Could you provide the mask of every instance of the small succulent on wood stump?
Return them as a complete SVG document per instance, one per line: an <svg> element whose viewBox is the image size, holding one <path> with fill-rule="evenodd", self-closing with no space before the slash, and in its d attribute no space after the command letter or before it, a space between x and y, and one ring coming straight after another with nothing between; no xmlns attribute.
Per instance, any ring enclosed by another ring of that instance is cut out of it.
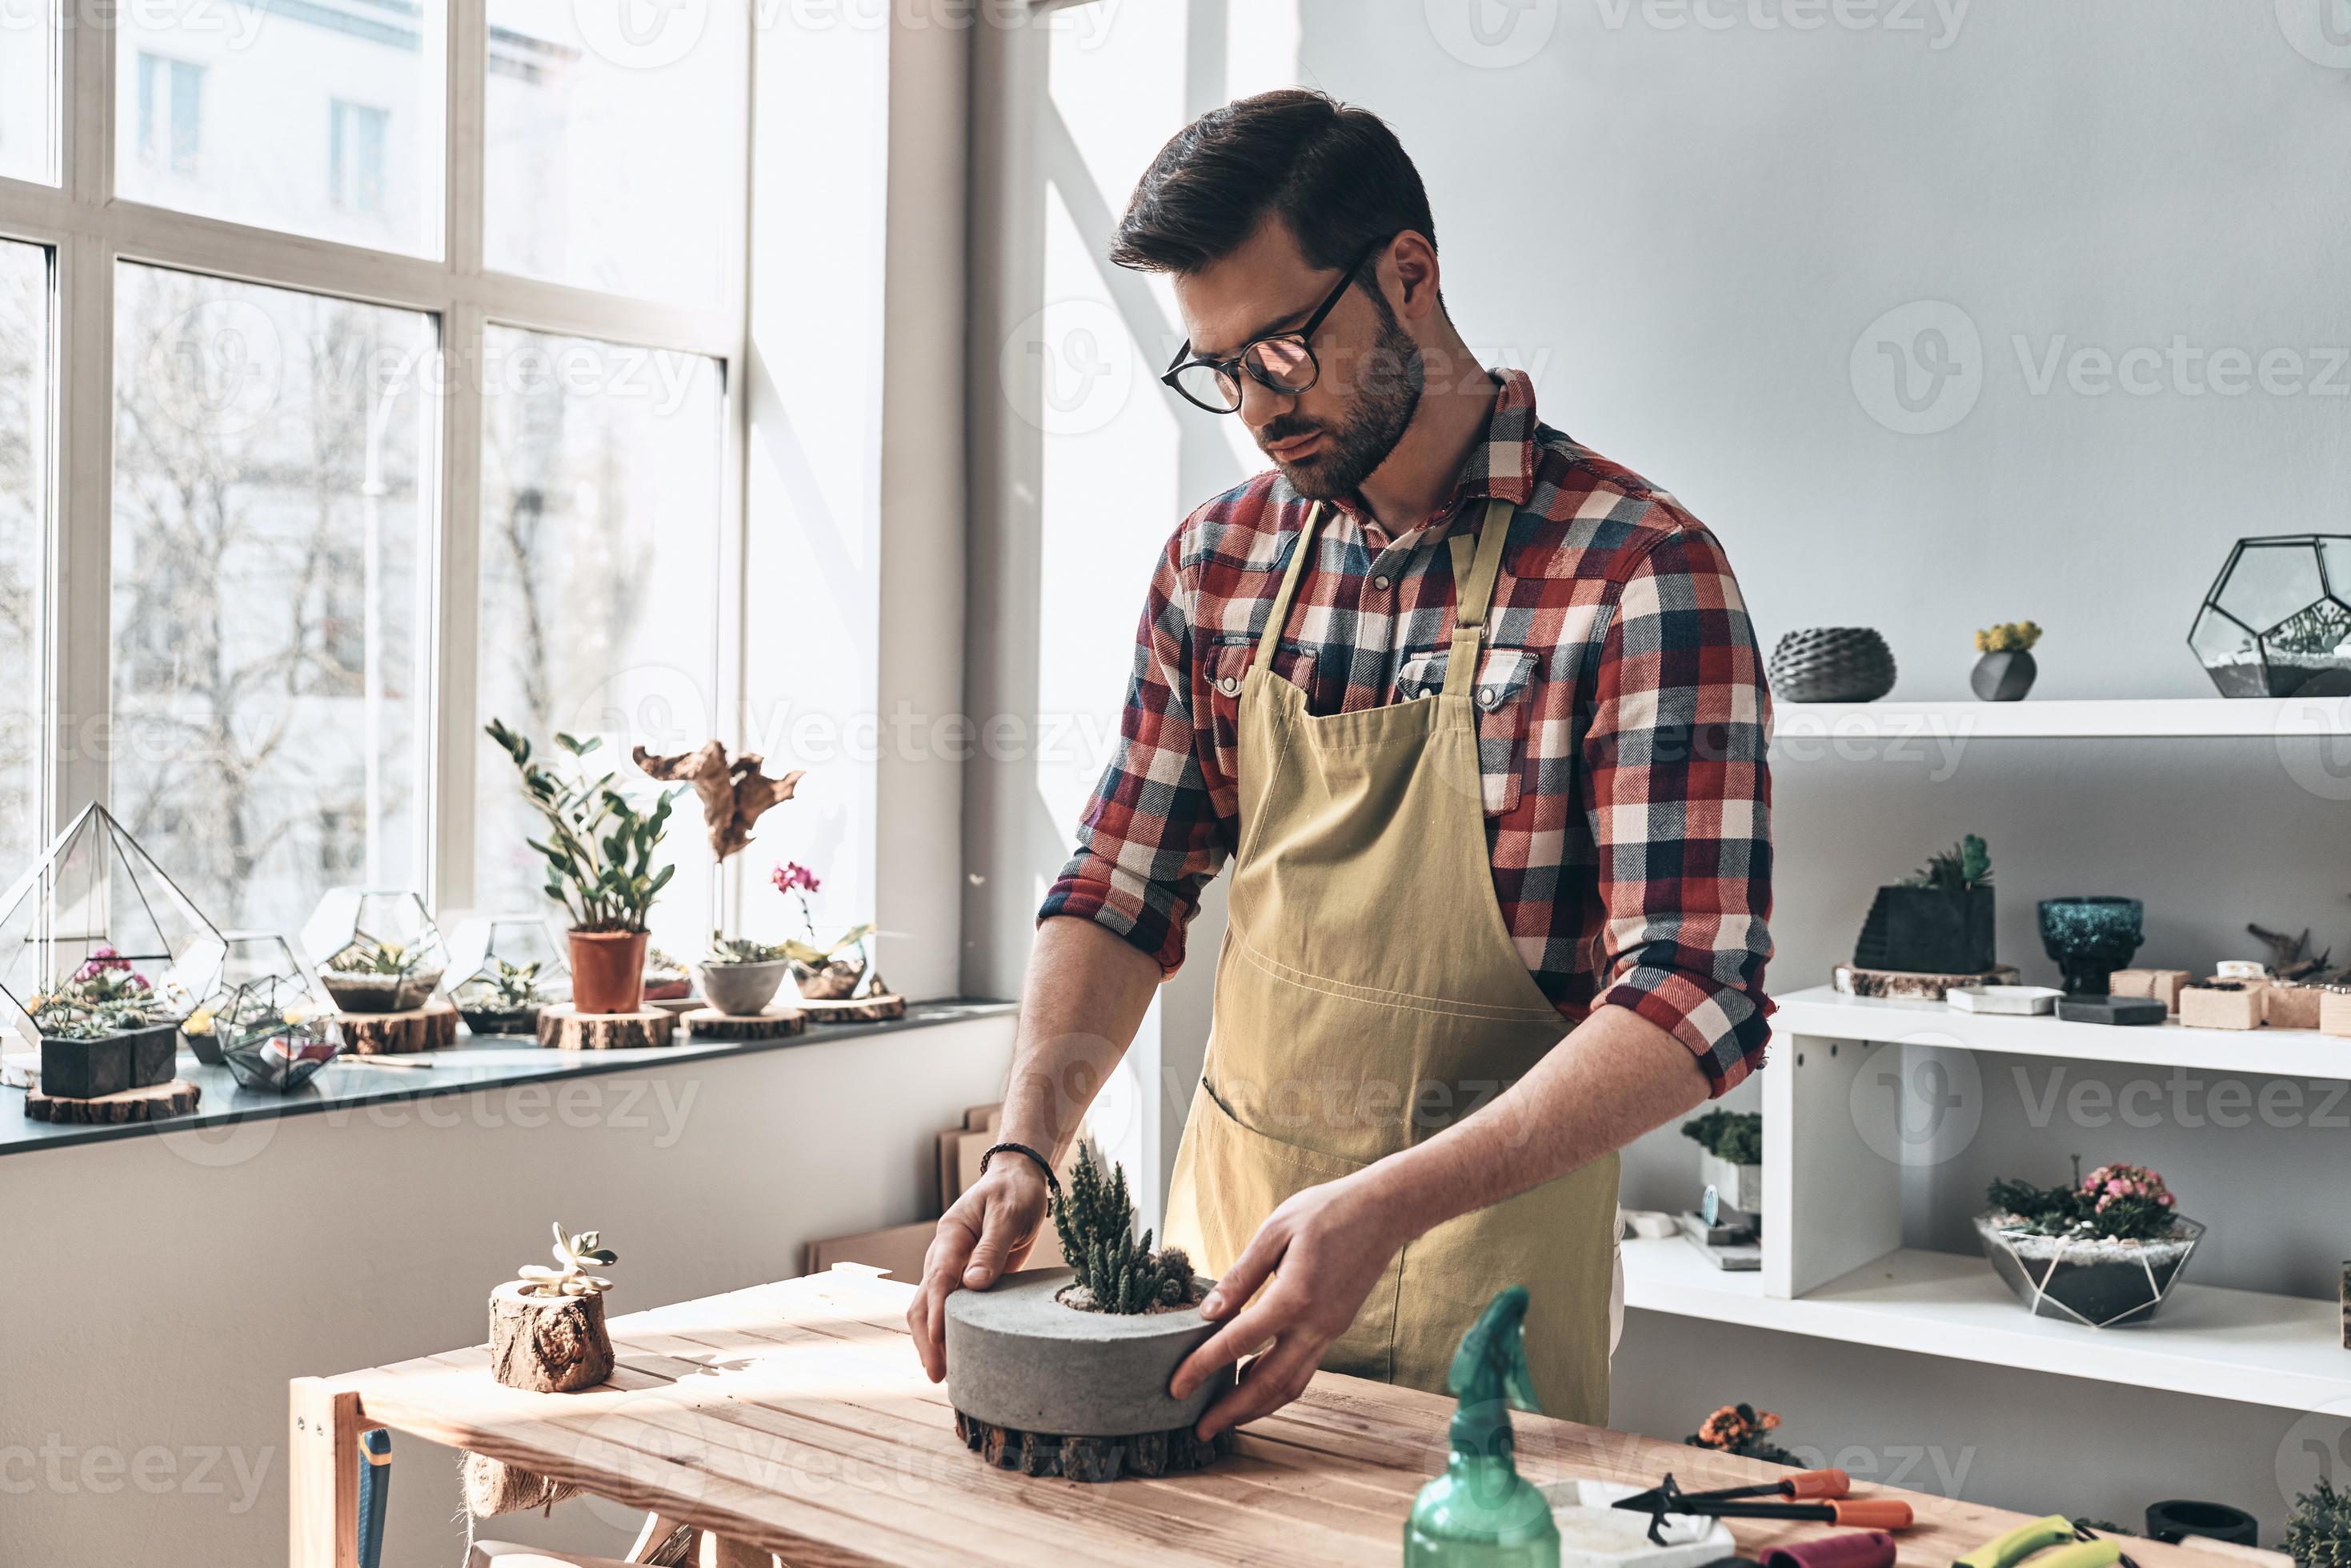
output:
<svg viewBox="0 0 2351 1568"><path fill-rule="evenodd" d="M568 1235L559 1220L552 1225L553 1242L552 1254L559 1268L551 1269L541 1265L524 1265L518 1272L528 1293L547 1297L599 1294L612 1288L611 1280L587 1272L586 1266L608 1267L617 1262L617 1253L601 1247L599 1231Z"/></svg>
<svg viewBox="0 0 2351 1568"><path fill-rule="evenodd" d="M1082 1147L1066 1191L1053 1200L1053 1218L1065 1259L1071 1266L1092 1310L1132 1315L1159 1307L1189 1305L1195 1301L1192 1264L1182 1248L1152 1249L1153 1233L1146 1230L1138 1242L1134 1236L1134 1211L1121 1167L1114 1164L1106 1182L1090 1147Z"/></svg>

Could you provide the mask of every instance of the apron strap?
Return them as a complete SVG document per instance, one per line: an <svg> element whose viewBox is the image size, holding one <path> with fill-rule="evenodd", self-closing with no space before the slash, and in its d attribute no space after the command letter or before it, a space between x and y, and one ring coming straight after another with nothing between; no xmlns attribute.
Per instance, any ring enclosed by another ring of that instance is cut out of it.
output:
<svg viewBox="0 0 2351 1568"><path fill-rule="evenodd" d="M1311 508L1270 611L1257 647L1255 667L1270 670L1307 560L1315 546L1322 504L1317 501Z"/></svg>
<svg viewBox="0 0 2351 1568"><path fill-rule="evenodd" d="M1472 552L1470 537L1456 532L1448 540L1457 585L1456 622L1442 692L1449 697L1468 694L1477 679L1479 641L1490 607L1515 508L1506 497L1490 499Z"/></svg>

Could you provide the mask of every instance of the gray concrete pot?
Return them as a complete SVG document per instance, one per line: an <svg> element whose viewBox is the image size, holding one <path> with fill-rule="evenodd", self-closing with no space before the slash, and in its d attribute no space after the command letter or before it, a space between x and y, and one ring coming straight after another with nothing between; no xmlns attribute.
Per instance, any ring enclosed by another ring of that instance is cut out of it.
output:
<svg viewBox="0 0 2351 1568"><path fill-rule="evenodd" d="M1008 1273L988 1291L958 1290L946 1299L946 1348L950 1402L956 1411L977 1421L1019 1432L1075 1437L1124 1437L1168 1431L1194 1424L1215 1398L1233 1385L1229 1368L1181 1401L1169 1397L1166 1386L1180 1362L1219 1326L1202 1318L1197 1308L1131 1315L1076 1310L1055 1299L1075 1276L1068 1268Z"/></svg>
<svg viewBox="0 0 2351 1568"><path fill-rule="evenodd" d="M756 1017L768 1006L786 977L789 961L778 959L766 962L718 964L705 962L695 965L705 1000L720 1013L729 1017Z"/></svg>

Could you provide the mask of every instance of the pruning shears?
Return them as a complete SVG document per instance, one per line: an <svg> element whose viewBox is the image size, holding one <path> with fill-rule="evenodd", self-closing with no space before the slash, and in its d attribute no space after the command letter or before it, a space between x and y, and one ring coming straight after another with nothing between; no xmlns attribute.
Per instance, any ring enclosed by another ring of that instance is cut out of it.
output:
<svg viewBox="0 0 2351 1568"><path fill-rule="evenodd" d="M1956 1560L1953 1568L2011 1568L2030 1558L2034 1568L2138 1568L2116 1542L2099 1537L2059 1513L2032 1521L1982 1545Z"/></svg>

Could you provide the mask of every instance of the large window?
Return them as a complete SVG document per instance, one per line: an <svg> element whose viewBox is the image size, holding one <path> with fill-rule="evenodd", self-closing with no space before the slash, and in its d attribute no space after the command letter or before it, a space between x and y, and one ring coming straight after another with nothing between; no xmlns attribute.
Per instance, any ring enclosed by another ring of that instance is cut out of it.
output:
<svg viewBox="0 0 2351 1568"><path fill-rule="evenodd" d="M725 475L746 329L741 286L750 63L745 7L643 7L641 1L319 0L288 6L149 0L100 26L51 27L45 4L0 26L0 881L89 800L104 800L220 927L296 930L327 887L353 882L420 889L438 909L548 912L509 763L480 743L482 722L607 733L624 776L632 741L676 751L733 732L722 564L739 556L740 498ZM690 808L673 842L680 866L656 935L676 947L707 937L716 894ZM695 26L647 56L640 21L676 8Z"/></svg>

